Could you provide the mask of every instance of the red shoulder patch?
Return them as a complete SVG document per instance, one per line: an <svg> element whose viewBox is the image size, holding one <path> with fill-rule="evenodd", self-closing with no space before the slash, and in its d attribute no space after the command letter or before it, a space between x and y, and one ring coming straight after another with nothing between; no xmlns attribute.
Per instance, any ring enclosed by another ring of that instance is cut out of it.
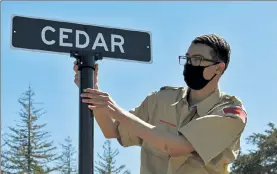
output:
<svg viewBox="0 0 277 174"><path fill-rule="evenodd" d="M228 107L223 109L224 114L229 114L237 116L241 118L244 124L246 121L247 114L242 108L238 107Z"/></svg>

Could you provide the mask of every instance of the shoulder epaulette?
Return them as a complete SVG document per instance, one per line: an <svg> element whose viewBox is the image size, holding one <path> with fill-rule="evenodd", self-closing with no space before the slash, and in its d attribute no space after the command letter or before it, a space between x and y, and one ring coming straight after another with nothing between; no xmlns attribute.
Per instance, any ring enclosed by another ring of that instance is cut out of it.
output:
<svg viewBox="0 0 277 174"><path fill-rule="evenodd" d="M232 103L241 105L242 103L242 101L238 98L236 96L232 96L225 93L222 93L221 101L224 103L228 102L226 103Z"/></svg>
<svg viewBox="0 0 277 174"><path fill-rule="evenodd" d="M232 102L240 105L242 104L242 101L238 98L234 96L233 95L230 99Z"/></svg>
<svg viewBox="0 0 277 174"><path fill-rule="evenodd" d="M159 89L161 90L176 90L184 87L180 87L168 86L164 86Z"/></svg>

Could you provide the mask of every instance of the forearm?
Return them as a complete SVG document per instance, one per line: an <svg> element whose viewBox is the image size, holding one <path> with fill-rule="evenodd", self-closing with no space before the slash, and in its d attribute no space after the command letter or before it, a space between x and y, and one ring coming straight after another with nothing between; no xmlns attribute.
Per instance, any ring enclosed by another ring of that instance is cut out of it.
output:
<svg viewBox="0 0 277 174"><path fill-rule="evenodd" d="M121 119L121 124L124 124L127 128L130 131L134 134L140 137L145 141L151 144L155 147L167 153L172 156L177 156L181 154L189 153L193 151L193 149L191 145L185 138L185 137L173 134L169 132L159 129L151 124L147 123L130 113L124 113L127 115L122 121Z"/></svg>
<svg viewBox="0 0 277 174"><path fill-rule="evenodd" d="M117 138L119 137L117 129L117 125L115 121L111 118L107 116L99 114L100 113L94 112L94 116L99 126L103 133L106 138Z"/></svg>

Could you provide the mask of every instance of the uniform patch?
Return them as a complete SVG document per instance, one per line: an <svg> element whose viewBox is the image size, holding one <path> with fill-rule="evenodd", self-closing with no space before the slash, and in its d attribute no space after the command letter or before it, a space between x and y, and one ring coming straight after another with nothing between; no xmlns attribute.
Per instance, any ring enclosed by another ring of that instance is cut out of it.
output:
<svg viewBox="0 0 277 174"><path fill-rule="evenodd" d="M176 125L172 123L168 122L164 120L160 120L160 122L171 126L174 127L176 127Z"/></svg>
<svg viewBox="0 0 277 174"><path fill-rule="evenodd" d="M247 114L246 113L242 108L238 107L228 107L223 109L224 114L228 115L232 114L231 115L237 116L241 118L244 124L246 122L246 118Z"/></svg>

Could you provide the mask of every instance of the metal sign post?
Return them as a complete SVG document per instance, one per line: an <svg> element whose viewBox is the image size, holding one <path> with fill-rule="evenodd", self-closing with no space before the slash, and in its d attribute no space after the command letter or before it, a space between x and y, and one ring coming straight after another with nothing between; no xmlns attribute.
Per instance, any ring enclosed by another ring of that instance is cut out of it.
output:
<svg viewBox="0 0 277 174"><path fill-rule="evenodd" d="M82 103L81 98L79 98L79 149L86 149L86 151L82 150L79 151L79 173L82 174L89 173L87 174L93 173L94 159L93 155L94 145L94 125L93 112L89 109L87 104ZM79 94L80 96L84 89L89 88L93 88L94 78L94 72L95 62L102 59L101 54L99 53L87 53L71 52L71 57L77 58L77 63L79 68L80 76L80 81Z"/></svg>
<svg viewBox="0 0 277 174"><path fill-rule="evenodd" d="M94 70L95 62L104 58L109 58L121 60L127 60L150 63L152 62L151 49L151 36L149 32L138 31L127 29L121 29L108 27L74 23L68 22L44 19L18 16L14 16L12 19L12 29L11 33L12 37L12 48L16 48L28 50L35 50L59 53L69 55L77 59L80 75L80 83L79 94L81 94L85 88L93 88ZM79 174L93 174L94 168L93 150L94 148L94 123L93 112L89 109L87 104L82 103L80 95L79 98Z"/></svg>

